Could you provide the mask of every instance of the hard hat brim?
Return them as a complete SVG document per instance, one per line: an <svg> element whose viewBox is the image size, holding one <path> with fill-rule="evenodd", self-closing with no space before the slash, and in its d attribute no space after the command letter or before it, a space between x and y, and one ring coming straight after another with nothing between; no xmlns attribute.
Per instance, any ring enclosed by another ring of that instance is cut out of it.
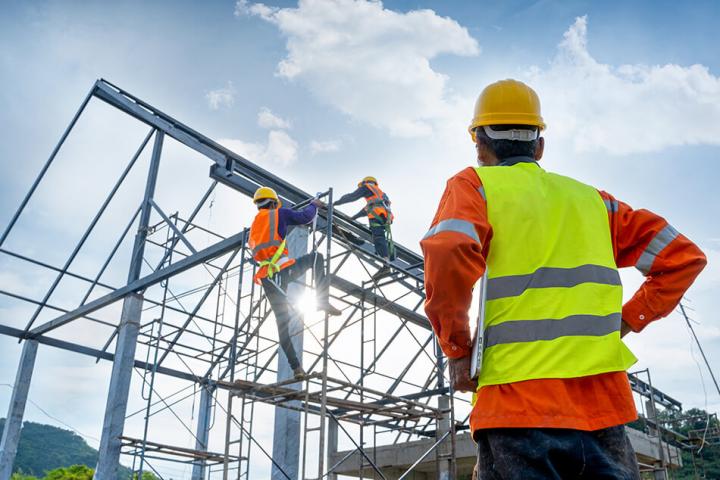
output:
<svg viewBox="0 0 720 480"><path fill-rule="evenodd" d="M475 129L479 127L498 125L526 125L530 127L538 128L541 132L546 129L546 125L542 117L536 118L525 115L505 115L501 116L497 115L493 115L492 121L486 118L482 118L474 119L470 126L467 128L473 142L476 142Z"/></svg>

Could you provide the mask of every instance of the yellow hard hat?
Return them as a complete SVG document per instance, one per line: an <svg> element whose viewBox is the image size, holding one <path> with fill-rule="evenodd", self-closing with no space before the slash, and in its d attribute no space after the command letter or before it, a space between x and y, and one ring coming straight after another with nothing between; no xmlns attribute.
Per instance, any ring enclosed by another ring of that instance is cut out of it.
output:
<svg viewBox="0 0 720 480"><path fill-rule="evenodd" d="M472 139L475 143L475 129L480 126L501 125L525 125L537 127L542 131L546 126L541 115L540 101L535 91L527 85L517 80L507 79L499 81L487 86L482 92L476 101L473 120L468 129Z"/></svg>
<svg viewBox="0 0 720 480"><path fill-rule="evenodd" d="M267 187L259 187L256 191L253 197L253 201L256 205L260 201L264 200L271 199L279 203L279 199L277 194L273 188Z"/></svg>
<svg viewBox="0 0 720 480"><path fill-rule="evenodd" d="M367 176L363 178L361 182L358 183L358 186L362 186L363 184L367 182L371 182L377 184L377 180L375 177L371 176Z"/></svg>

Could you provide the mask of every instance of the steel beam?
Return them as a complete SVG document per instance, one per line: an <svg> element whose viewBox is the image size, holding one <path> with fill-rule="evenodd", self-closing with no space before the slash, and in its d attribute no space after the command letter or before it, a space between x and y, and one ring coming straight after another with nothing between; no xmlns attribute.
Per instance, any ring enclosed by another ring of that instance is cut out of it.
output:
<svg viewBox="0 0 720 480"><path fill-rule="evenodd" d="M71 321L89 314L113 303L131 293L143 291L149 287L196 266L209 261L241 246L244 242L244 232L241 232L196 253L184 258L162 269L157 270L146 276L131 282L127 285L73 310L31 330L28 336L33 337L44 334Z"/></svg>
<svg viewBox="0 0 720 480"><path fill-rule="evenodd" d="M367 303L375 305L379 308L396 315L409 322L431 331L431 326L429 320L424 316L410 309L397 304L391 300L376 294L336 275L331 275L331 285L340 290L359 299L364 299Z"/></svg>
<svg viewBox="0 0 720 480"><path fill-rule="evenodd" d="M0 246L2 246L16 223L18 219L51 165L53 161L91 99L92 95L95 91L95 86L88 93L58 142L38 175L34 181L31 187L0 237Z"/></svg>
<svg viewBox="0 0 720 480"><path fill-rule="evenodd" d="M37 343L95 358L113 362L115 356L114 354L82 345L62 340L44 336L40 336L33 339ZM200 378L190 373L180 371L161 366L157 366L156 372L161 374L192 382L200 382ZM20 339L23 339L23 330L3 325L0 325L0 334ZM145 370L153 370L153 364L135 359L134 367Z"/></svg>
<svg viewBox="0 0 720 480"><path fill-rule="evenodd" d="M23 418L29 390L38 348L38 341L29 340L24 343L13 389L0 445L0 480L10 480L21 432Z"/></svg>
<svg viewBox="0 0 720 480"><path fill-rule="evenodd" d="M96 97L141 121L165 133L179 142L205 156L217 164L218 168L212 176L227 185L241 184L239 190L246 194L251 194L258 185L273 187L281 197L295 204L305 201L313 196L294 185L274 175L268 171L254 164L244 157L221 145L138 98L103 79L96 82L93 92ZM421 256L401 245L395 244L399 262L422 276L423 260ZM346 215L336 212L335 215L337 224L344 226L371 242L371 234L368 228L363 226ZM238 175L243 180L235 180Z"/></svg>

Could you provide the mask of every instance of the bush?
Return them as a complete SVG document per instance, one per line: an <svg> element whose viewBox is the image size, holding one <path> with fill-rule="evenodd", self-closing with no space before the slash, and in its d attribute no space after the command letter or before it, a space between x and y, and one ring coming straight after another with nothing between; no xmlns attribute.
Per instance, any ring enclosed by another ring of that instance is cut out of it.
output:
<svg viewBox="0 0 720 480"><path fill-rule="evenodd" d="M84 465L75 465L65 468L60 468L47 472L47 473L43 480L92 480L94 472L94 470Z"/></svg>

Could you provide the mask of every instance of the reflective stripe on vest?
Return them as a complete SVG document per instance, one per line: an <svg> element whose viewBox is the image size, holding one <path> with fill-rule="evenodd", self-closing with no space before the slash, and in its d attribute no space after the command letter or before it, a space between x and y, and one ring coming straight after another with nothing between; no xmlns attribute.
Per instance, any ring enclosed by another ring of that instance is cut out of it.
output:
<svg viewBox="0 0 720 480"><path fill-rule="evenodd" d="M575 268L563 268L543 267L530 274L522 275L513 275L489 279L488 284L487 298L489 300L520 295L528 289L533 288L568 287L572 287L584 283L592 283L621 286L620 276L616 269L595 265L583 265Z"/></svg>
<svg viewBox="0 0 720 480"><path fill-rule="evenodd" d="M606 204L595 189L569 178L546 172L534 163L518 163L511 166L475 168L482 183L488 210L488 219L493 231L487 259L488 281L485 323L483 365L478 383L479 387L541 378L574 378L626 369L637 360L620 340L622 288L613 253L607 211L613 209L613 203Z"/></svg>

